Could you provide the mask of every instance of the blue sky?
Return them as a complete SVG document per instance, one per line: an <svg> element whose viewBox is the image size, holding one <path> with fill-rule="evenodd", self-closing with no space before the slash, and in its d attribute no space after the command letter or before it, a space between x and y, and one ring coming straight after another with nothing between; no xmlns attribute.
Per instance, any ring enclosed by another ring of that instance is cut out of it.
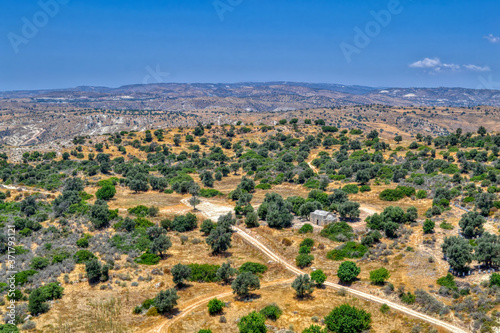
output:
<svg viewBox="0 0 500 333"><path fill-rule="evenodd" d="M14 1L0 0L2 10L0 16L0 90L60 88L88 85L117 87L124 84L167 82L301 81L365 85L382 87L435 86L500 88L500 51L500 2L496 0L469 1L463 0L386 0L382 1L322 0L141 0L68 0ZM381 23L376 22L373 13L383 13ZM368 28L369 36L355 38L358 30L365 34Z"/></svg>

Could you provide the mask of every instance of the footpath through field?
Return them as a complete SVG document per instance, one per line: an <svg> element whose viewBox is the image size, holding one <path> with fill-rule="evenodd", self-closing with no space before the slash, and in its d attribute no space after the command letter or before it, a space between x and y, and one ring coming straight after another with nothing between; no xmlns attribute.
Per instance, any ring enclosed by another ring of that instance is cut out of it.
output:
<svg viewBox="0 0 500 333"><path fill-rule="evenodd" d="M328 281L324 283L327 286L338 290L343 289L352 295L379 304L386 304L393 309L405 314L424 321L447 330L454 333L467 333L468 331L441 320L432 317L406 307L383 298L376 296L334 283ZM306 273L289 263L271 250L255 238L250 235L239 227L233 226L233 230L243 239L273 260L279 263L295 275L304 275ZM227 213L233 211L233 207L217 205L204 200L195 207L202 212L208 218L217 221L218 217ZM169 328L173 323L184 316L195 308L208 302L213 296L199 301L182 310L181 314L175 318L169 320L150 332L156 333L169 332ZM232 292L229 292L216 296L220 298L230 296ZM181 202L190 207L189 199L183 199Z"/></svg>

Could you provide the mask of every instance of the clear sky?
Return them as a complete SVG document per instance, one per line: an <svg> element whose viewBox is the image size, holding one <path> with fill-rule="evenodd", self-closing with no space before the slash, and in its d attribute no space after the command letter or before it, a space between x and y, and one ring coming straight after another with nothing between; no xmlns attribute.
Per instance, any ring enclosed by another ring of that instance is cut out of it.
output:
<svg viewBox="0 0 500 333"><path fill-rule="evenodd" d="M496 0L362 0L101 0L0 0L0 90L62 88L86 85L118 87L125 84L165 82L202 82L295 81L352 84L382 87L435 86L500 88L500 40L500 1Z"/></svg>

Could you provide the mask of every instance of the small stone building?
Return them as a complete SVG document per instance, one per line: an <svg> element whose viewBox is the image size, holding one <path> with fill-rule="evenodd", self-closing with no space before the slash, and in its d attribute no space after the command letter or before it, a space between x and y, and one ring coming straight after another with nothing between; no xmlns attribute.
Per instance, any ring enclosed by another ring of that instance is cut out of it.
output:
<svg viewBox="0 0 500 333"><path fill-rule="evenodd" d="M334 214L330 212L320 210L316 210L310 214L310 222L319 226L324 226L329 224L333 222L337 222L338 220L337 216Z"/></svg>

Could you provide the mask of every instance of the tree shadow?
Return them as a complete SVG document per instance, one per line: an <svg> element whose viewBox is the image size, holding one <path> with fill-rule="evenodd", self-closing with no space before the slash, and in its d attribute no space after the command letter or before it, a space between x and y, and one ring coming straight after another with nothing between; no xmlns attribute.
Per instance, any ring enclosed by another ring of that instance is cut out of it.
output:
<svg viewBox="0 0 500 333"><path fill-rule="evenodd" d="M354 280L347 282L346 282L339 280L338 284L344 287L346 287L350 288L354 282L360 281L358 280L360 279L356 278Z"/></svg>
<svg viewBox="0 0 500 333"><path fill-rule="evenodd" d="M312 293L310 294L305 294L302 296L295 295L294 299L296 299L298 301L311 301L315 299L315 296L312 295Z"/></svg>
<svg viewBox="0 0 500 333"><path fill-rule="evenodd" d="M168 253L163 253L165 254L160 255L161 260L167 260L172 257L173 257L173 255Z"/></svg>
<svg viewBox="0 0 500 333"><path fill-rule="evenodd" d="M178 291L179 291L185 290L193 286L193 284L183 282L183 283L175 285L175 289Z"/></svg>
<svg viewBox="0 0 500 333"><path fill-rule="evenodd" d="M233 256L234 255L230 252L224 251L226 252L224 252L217 254L212 254L211 252L210 256L213 257L229 258Z"/></svg>
<svg viewBox="0 0 500 333"><path fill-rule="evenodd" d="M259 294L250 293L247 295L241 296L237 296L234 298L238 301L243 302L247 302L260 299L263 297Z"/></svg>
<svg viewBox="0 0 500 333"><path fill-rule="evenodd" d="M180 314L181 314L181 312L178 308L174 308L173 310L163 315L163 317L165 317L169 319L172 319Z"/></svg>

